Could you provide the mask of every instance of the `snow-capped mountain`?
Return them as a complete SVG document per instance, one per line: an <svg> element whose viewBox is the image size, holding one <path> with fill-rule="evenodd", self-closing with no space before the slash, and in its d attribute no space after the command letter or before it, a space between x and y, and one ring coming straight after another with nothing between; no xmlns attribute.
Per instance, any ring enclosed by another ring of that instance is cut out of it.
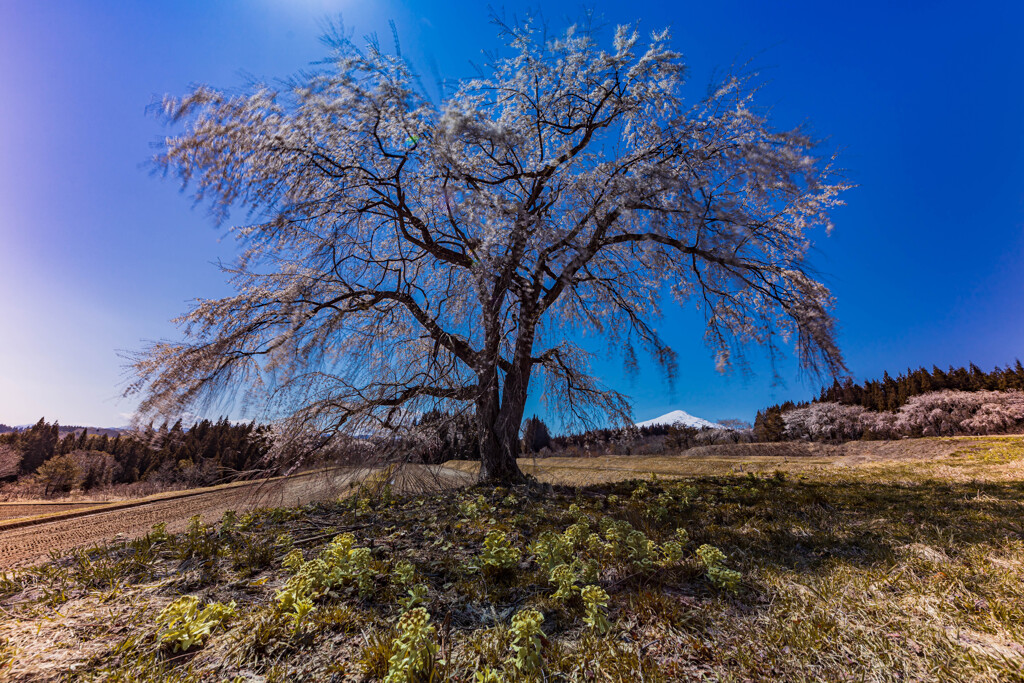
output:
<svg viewBox="0 0 1024 683"><path fill-rule="evenodd" d="M634 424L637 427L650 427L660 425L674 425L679 424L685 426L697 428L724 429L723 426L698 417L693 416L682 410L674 410L662 416Z"/></svg>

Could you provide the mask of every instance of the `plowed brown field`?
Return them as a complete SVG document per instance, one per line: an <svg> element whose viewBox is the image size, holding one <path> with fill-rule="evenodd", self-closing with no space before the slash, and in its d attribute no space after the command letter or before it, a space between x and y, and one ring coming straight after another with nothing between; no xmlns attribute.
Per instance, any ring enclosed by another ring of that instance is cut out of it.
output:
<svg viewBox="0 0 1024 683"><path fill-rule="evenodd" d="M0 503L0 521L32 516L82 510L110 504L109 502L87 503L22 503Z"/></svg>
<svg viewBox="0 0 1024 683"><path fill-rule="evenodd" d="M157 523L165 523L168 532L176 533L185 529L191 516L199 515L204 523L217 522L228 509L240 513L259 507L282 507L335 498L351 490L350 484L366 477L372 470L364 468L340 468L202 492L184 491L172 498L166 497L150 502L136 502L133 507L96 512L68 519L45 521L11 529L0 529L0 570L28 566L48 559L51 552L66 552L75 548L123 538L131 538L145 534ZM407 466L397 477L396 488L401 489L443 486L459 486L469 482L471 477L445 468ZM27 514L41 514L37 508ZM56 510L43 510L48 514Z"/></svg>
<svg viewBox="0 0 1024 683"><path fill-rule="evenodd" d="M258 507L290 506L336 497L347 489L349 482L366 475L366 470L339 469L199 493L183 492L180 497L162 499L128 508L104 511L68 519L52 521L6 530L0 530L0 569L7 569L34 564L47 559L52 551L62 552L120 538L131 538L148 532L156 523L165 523L169 533L182 531L192 516L199 515L205 523L216 522L229 509L240 513ZM40 514L40 509L36 508L27 514ZM45 509L43 513L56 512L60 510Z"/></svg>

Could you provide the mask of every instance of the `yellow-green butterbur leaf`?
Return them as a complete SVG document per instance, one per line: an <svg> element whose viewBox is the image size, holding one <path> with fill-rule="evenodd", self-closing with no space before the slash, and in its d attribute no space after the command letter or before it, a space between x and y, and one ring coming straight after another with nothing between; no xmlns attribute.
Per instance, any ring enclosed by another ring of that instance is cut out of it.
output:
<svg viewBox="0 0 1024 683"><path fill-rule="evenodd" d="M594 585L587 585L581 591L581 597L586 611L584 619L585 624L599 634L605 634L610 630L611 626L604 613L609 597L603 589Z"/></svg>
<svg viewBox="0 0 1024 683"><path fill-rule="evenodd" d="M397 625L398 635L393 643L394 653L389 660L387 675L384 679L384 683L411 683L433 669L434 659L438 648L433 642L434 628L430 623L429 613L421 606L403 613Z"/></svg>
<svg viewBox="0 0 1024 683"><path fill-rule="evenodd" d="M519 612L512 618L511 629L514 638L512 648L514 652L512 663L518 670L527 675L533 674L540 671L543 667L543 661L541 656L542 644L541 637L542 633L541 626L545 617L539 612L532 609L527 609Z"/></svg>
<svg viewBox="0 0 1024 683"><path fill-rule="evenodd" d="M160 642L167 644L172 644L174 652L187 651L197 644L201 644L212 631L221 625L235 613L235 605L233 601L227 605L217 602L210 603L200 611L200 600L193 596L183 596L166 607L157 618L157 623L164 627L160 635Z"/></svg>

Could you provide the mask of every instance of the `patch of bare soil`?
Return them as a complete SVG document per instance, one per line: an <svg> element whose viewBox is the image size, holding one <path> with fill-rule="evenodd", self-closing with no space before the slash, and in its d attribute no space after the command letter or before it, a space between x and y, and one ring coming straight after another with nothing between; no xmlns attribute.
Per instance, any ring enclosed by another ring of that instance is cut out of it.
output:
<svg viewBox="0 0 1024 683"><path fill-rule="evenodd" d="M165 523L168 531L175 533L185 529L190 518L199 515L205 524L219 520L227 510L242 512L258 507L294 506L313 501L333 498L341 494L356 474L365 474L365 471L335 470L314 475L284 479L268 483L255 483L251 485L158 501L126 509L108 511L71 519L61 520L0 532L0 569L7 569L34 564L47 559L52 551L65 552L77 547L92 545L117 538L138 536L147 533L156 523Z"/></svg>
<svg viewBox="0 0 1024 683"><path fill-rule="evenodd" d="M28 566L44 561L55 551L63 553L78 547L89 546L116 539L137 537L149 532L155 524L164 523L169 534L184 531L190 518L198 516L207 524L218 521L229 510L241 513L260 507L289 507L317 501L334 499L349 492L354 484L373 474L373 470L362 468L341 468L198 493L181 492L181 496L157 500L125 509L111 510L74 518L54 521L4 531L0 530L0 570ZM472 479L466 475L436 467L406 466L391 476L387 483L400 492L419 491L460 486L470 483Z"/></svg>
<svg viewBox="0 0 1024 683"><path fill-rule="evenodd" d="M66 512L104 505L104 503L0 503L0 521L46 514Z"/></svg>

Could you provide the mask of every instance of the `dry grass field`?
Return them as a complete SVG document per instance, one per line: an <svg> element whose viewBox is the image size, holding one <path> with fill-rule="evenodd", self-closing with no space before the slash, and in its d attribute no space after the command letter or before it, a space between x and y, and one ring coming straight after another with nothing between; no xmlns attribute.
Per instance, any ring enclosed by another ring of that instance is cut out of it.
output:
<svg viewBox="0 0 1024 683"><path fill-rule="evenodd" d="M0 580L0 668L10 680L288 681L449 680L482 683L502 681L1024 681L1024 438L1010 437L808 446L715 448L678 457L523 460L543 484L509 490L477 488L405 496L377 488L342 500L258 511L209 524L196 520L176 536L159 527L139 539L82 550ZM193 596L217 617L170 620L181 596ZM452 463L446 469L472 475L473 463Z"/></svg>
<svg viewBox="0 0 1024 683"><path fill-rule="evenodd" d="M766 443L719 445L694 448L677 455L522 458L518 462L523 471L547 483L574 486L585 486L653 475L672 478L754 473L759 474L776 472L826 475L842 472L844 476L872 476L873 471L894 477L901 472L915 479L928 476L958 481L978 477L989 479L1024 479L1024 464L1012 459L999 464L991 458L976 458L971 454L1022 442L1020 436L907 439L900 441L858 441L835 445L816 443ZM479 464L472 461L448 461L444 466L471 474L478 473Z"/></svg>

